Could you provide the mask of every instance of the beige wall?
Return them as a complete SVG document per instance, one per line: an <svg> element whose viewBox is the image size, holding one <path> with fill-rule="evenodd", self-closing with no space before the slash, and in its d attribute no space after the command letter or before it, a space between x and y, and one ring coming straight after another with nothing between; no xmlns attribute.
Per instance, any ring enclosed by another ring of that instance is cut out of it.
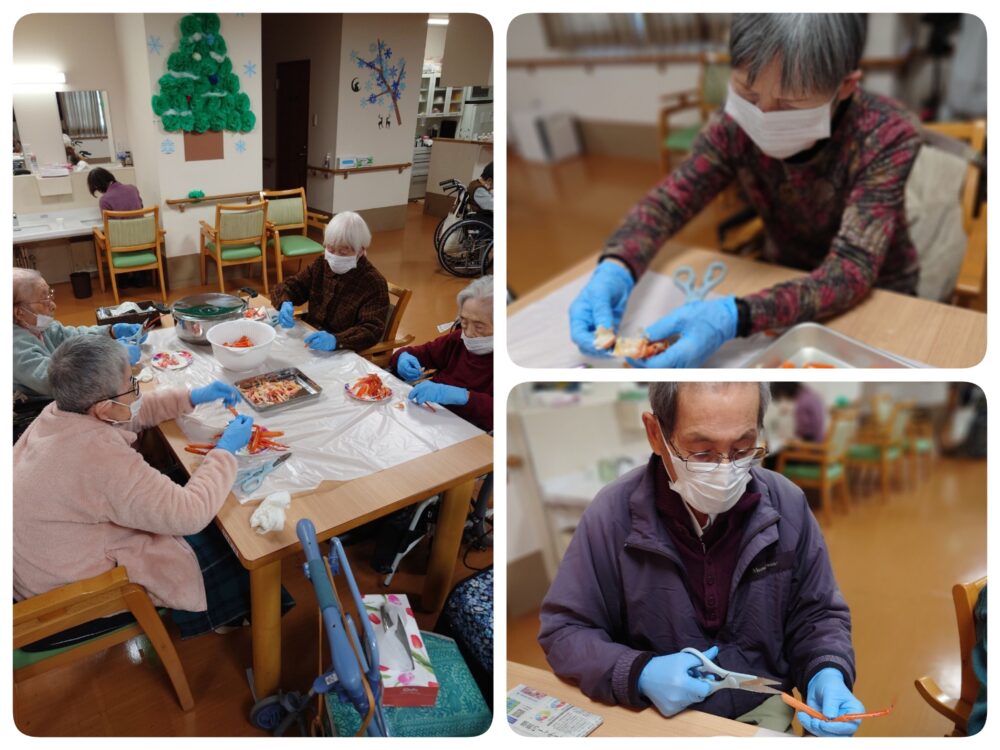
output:
<svg viewBox="0 0 1000 750"><path fill-rule="evenodd" d="M490 22L484 17L473 14L451 14L449 18L441 76L440 85L450 87L482 86L492 84L493 41L493 32Z"/></svg>

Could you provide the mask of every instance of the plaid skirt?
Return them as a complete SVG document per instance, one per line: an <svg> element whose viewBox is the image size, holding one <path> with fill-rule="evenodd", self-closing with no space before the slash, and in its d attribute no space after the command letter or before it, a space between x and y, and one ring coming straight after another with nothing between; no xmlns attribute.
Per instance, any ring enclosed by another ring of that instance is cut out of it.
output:
<svg viewBox="0 0 1000 750"><path fill-rule="evenodd" d="M219 529L213 523L197 534L184 537L195 553L199 562L205 585L207 604L206 612L194 612L171 610L171 617L185 639L203 634L225 625L238 625L251 618L250 574L242 565ZM281 592L281 607L282 615L295 605L295 601L283 586Z"/></svg>

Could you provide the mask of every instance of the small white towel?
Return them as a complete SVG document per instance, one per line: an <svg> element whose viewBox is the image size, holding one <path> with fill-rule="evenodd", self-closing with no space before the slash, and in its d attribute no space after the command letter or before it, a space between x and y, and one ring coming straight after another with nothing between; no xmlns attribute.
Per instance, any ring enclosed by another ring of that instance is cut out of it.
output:
<svg viewBox="0 0 1000 750"><path fill-rule="evenodd" d="M284 526L286 509L290 506L291 496L286 490L268 495L253 513L250 520L251 528L262 535L272 531L282 530Z"/></svg>

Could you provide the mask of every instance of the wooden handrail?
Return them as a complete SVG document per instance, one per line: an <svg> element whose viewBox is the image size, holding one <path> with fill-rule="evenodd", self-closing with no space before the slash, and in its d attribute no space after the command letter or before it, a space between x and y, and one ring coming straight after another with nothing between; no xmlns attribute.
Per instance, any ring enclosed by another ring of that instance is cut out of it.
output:
<svg viewBox="0 0 1000 750"><path fill-rule="evenodd" d="M588 69L598 66L647 65L665 66L669 64L694 63L702 63L707 59L704 53L659 53L659 54L584 56L549 58L533 58L511 59L507 62L508 69L526 69L529 73L540 68L581 67ZM862 70L868 71L897 69L907 65L919 52L912 52L906 56L884 57L862 59L859 66ZM728 59L728 55L717 55L714 60L721 63Z"/></svg>
<svg viewBox="0 0 1000 750"><path fill-rule="evenodd" d="M329 175L342 175L346 180L351 173L358 173L384 171L397 170L401 174L403 170L412 167L412 162L379 165L346 169L337 169L307 165L307 169L312 173L320 173L324 174L324 180Z"/></svg>
<svg viewBox="0 0 1000 750"><path fill-rule="evenodd" d="M226 200L238 198L245 198L248 205L255 199L260 200L260 191L254 191L252 192L246 192L205 196L200 198L195 198L169 199L165 200L165 205L177 207L182 213L187 205L204 203L212 201Z"/></svg>

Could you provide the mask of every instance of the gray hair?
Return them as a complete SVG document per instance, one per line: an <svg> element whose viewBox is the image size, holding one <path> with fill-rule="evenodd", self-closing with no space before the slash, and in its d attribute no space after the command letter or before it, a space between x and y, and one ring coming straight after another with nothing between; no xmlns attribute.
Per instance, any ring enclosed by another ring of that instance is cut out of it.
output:
<svg viewBox="0 0 1000 750"><path fill-rule="evenodd" d="M493 284L493 275L488 275L476 279L460 291L457 296L457 302L460 313L465 301L472 299L492 299L494 295Z"/></svg>
<svg viewBox="0 0 1000 750"><path fill-rule="evenodd" d="M46 283L43 277L37 270L15 267L12 274L13 288L13 305L15 306L29 302L31 294L38 285Z"/></svg>
<svg viewBox="0 0 1000 750"><path fill-rule="evenodd" d="M371 245L372 233L364 220L357 212L345 211L335 215L327 224L324 234L324 244L332 247L343 246L349 247L359 256Z"/></svg>
<svg viewBox="0 0 1000 750"><path fill-rule="evenodd" d="M719 388L735 384L731 382L695 382L682 383L672 382L660 382L649 384L649 397L653 413L660 422L663 428L664 438L669 440L673 435L676 425L678 406L679 393L681 386L693 386ZM759 382L759 403L757 423L758 430L762 430L764 425L764 417L771 400L771 396L769 384L765 382Z"/></svg>
<svg viewBox="0 0 1000 750"><path fill-rule="evenodd" d="M730 31L730 55L732 68L746 68L748 83L752 84L762 69L779 56L781 60L781 87L797 94L833 93L845 77L859 66L866 40L866 16L862 14L829 14L811 13L791 14L758 14L737 14L733 16Z"/></svg>
<svg viewBox="0 0 1000 750"><path fill-rule="evenodd" d="M123 372L129 367L128 354L124 346L107 336L84 334L68 339L61 344L52 355L48 371L49 382L57 405L64 412L86 413L91 406L120 392Z"/></svg>

